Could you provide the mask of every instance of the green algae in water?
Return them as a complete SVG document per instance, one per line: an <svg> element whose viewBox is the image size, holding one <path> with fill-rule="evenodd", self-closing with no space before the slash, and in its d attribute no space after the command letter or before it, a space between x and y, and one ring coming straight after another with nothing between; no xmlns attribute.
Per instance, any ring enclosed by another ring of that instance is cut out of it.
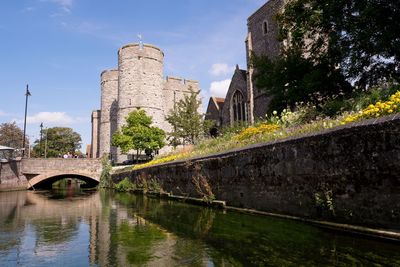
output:
<svg viewBox="0 0 400 267"><path fill-rule="evenodd" d="M341 233L321 229L301 222L232 212L228 212L129 194L117 193L103 190L98 192L77 193L43 192L16 192L4 194L0 193L0 258L1 266L169 266L334 266L400 266L400 246L398 242L386 242L352 236Z"/></svg>

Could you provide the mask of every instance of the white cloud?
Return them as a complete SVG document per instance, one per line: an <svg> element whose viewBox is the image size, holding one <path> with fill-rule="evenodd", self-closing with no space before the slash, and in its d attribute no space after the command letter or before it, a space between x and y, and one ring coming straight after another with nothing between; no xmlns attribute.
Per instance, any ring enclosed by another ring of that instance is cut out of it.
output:
<svg viewBox="0 0 400 267"><path fill-rule="evenodd" d="M214 76L218 76L230 74L233 72L234 68L235 67L230 67L228 64L224 63L217 63L213 64L209 72Z"/></svg>
<svg viewBox="0 0 400 267"><path fill-rule="evenodd" d="M7 113L4 112L0 110L0 116L7 116Z"/></svg>
<svg viewBox="0 0 400 267"><path fill-rule="evenodd" d="M73 5L73 0L39 0L42 2L49 2L57 4L63 12L70 13Z"/></svg>
<svg viewBox="0 0 400 267"><path fill-rule="evenodd" d="M209 90L211 95L217 97L225 97L230 85L231 81L230 79L226 79L226 80L219 81L215 81L211 83L210 88Z"/></svg>
<svg viewBox="0 0 400 267"><path fill-rule="evenodd" d="M68 115L64 112L40 112L32 116L28 116L27 119L27 124L39 124L43 122L46 126L62 126L83 122L85 119L81 117L75 117L75 118ZM20 120L14 120L18 123L23 123L23 120L18 119Z"/></svg>
<svg viewBox="0 0 400 267"><path fill-rule="evenodd" d="M22 13L26 13L34 11L36 8L31 6L27 7L26 7L21 10Z"/></svg>

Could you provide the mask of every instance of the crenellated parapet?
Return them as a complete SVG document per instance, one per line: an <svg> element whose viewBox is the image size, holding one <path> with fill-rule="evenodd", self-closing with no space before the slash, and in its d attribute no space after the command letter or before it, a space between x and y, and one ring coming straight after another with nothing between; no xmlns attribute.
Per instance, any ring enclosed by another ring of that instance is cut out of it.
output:
<svg viewBox="0 0 400 267"><path fill-rule="evenodd" d="M199 85L198 81L182 79L182 78L170 76L167 76L164 83L163 97L164 101L164 112L166 116L170 111L174 109L176 103L183 99L187 95L191 93L191 91L198 92L199 90ZM172 130L171 126L167 124L167 130L170 131Z"/></svg>

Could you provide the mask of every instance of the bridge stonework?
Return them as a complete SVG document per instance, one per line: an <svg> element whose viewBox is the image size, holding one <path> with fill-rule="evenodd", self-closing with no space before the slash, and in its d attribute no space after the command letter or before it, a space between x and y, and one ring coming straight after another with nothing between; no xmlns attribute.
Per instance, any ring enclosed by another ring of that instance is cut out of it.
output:
<svg viewBox="0 0 400 267"><path fill-rule="evenodd" d="M100 177L102 170L101 159L62 159L56 158L54 159L22 159L21 172L27 177L28 181L27 189L29 189L40 183L48 181L54 181L61 178L78 178L89 183L96 184L100 181Z"/></svg>

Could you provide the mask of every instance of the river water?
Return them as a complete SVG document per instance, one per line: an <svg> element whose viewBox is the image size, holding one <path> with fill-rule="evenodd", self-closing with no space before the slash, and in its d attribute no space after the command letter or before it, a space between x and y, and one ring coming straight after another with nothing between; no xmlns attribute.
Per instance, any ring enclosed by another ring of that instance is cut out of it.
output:
<svg viewBox="0 0 400 267"><path fill-rule="evenodd" d="M249 215L232 212L227 212L145 197L106 191L94 192L82 192L71 189L62 191L22 192L0 193L0 266L400 266L400 243L386 242L352 236L321 229L299 222L268 217Z"/></svg>

